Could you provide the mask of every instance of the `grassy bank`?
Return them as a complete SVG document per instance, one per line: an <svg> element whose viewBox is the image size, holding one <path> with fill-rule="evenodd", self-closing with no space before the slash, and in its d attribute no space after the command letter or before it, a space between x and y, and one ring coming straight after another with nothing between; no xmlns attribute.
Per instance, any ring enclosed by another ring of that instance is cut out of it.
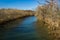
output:
<svg viewBox="0 0 60 40"><path fill-rule="evenodd" d="M30 10L23 10L11 9L0 9L0 24L6 21L12 20L25 17L30 16L34 16L34 11Z"/></svg>

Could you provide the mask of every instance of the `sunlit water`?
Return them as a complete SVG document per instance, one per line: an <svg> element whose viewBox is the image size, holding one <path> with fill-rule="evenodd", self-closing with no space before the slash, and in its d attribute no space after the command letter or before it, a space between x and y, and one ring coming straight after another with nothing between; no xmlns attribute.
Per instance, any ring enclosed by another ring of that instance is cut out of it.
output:
<svg viewBox="0 0 60 40"><path fill-rule="evenodd" d="M31 17L27 17L22 19L17 19L19 20L12 21L2 26L3 28L4 26L3 30L0 30L0 40L49 40L48 33L47 35L48 31L47 32L48 29L47 28L42 26L37 23L37 21L36 17L32 16Z"/></svg>

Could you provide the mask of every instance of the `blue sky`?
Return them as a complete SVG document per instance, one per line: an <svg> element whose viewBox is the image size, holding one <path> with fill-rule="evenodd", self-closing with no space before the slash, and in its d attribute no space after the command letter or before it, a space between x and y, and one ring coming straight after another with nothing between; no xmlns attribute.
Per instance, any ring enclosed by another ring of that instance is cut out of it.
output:
<svg viewBox="0 0 60 40"><path fill-rule="evenodd" d="M11 8L20 9L24 10L22 9L27 10L34 10L38 5L37 1L35 0L0 0L0 8ZM41 0L39 0L43 3L45 1Z"/></svg>

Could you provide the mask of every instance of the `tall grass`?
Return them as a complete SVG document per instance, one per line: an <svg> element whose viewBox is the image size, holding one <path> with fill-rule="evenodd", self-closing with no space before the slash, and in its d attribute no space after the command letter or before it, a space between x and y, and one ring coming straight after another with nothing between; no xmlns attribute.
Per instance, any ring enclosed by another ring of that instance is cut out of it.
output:
<svg viewBox="0 0 60 40"><path fill-rule="evenodd" d="M46 0L46 2L47 4L41 6L39 6L37 7L35 16L37 16L38 20L42 21L43 22L45 23L43 24L48 24L47 28L48 27L49 28L49 32L50 36L54 36L52 38L52 40L54 39L55 40L59 40L60 36L60 17L59 13L60 13L58 2L57 1L59 0ZM49 3L47 3L47 2L48 2ZM59 36L58 37L58 35L59 35Z"/></svg>
<svg viewBox="0 0 60 40"><path fill-rule="evenodd" d="M7 21L15 19L22 17L22 18L26 16L33 16L34 15L34 11L30 10L23 10L11 9L0 9L0 23L4 21Z"/></svg>
<svg viewBox="0 0 60 40"><path fill-rule="evenodd" d="M60 15L57 15L60 13L59 8L57 2L53 2L56 0L50 0L49 3L44 5L40 6L37 7L36 14L37 18L46 22L49 24L51 23L52 26L54 22L54 25L56 21L56 23L59 22L60 18Z"/></svg>

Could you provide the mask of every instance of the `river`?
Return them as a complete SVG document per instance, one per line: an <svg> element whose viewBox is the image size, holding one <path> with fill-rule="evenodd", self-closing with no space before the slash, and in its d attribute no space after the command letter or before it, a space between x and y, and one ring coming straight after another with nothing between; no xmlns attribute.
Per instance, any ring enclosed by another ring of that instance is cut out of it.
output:
<svg viewBox="0 0 60 40"><path fill-rule="evenodd" d="M32 16L31 16L29 17L28 17L20 19L13 21L10 22L2 26L3 28L4 26L3 30L0 30L0 40L49 40L48 33L47 35L48 31L47 32L48 29L47 28L40 26L37 22L37 21L36 17ZM0 29L2 29L1 27Z"/></svg>

